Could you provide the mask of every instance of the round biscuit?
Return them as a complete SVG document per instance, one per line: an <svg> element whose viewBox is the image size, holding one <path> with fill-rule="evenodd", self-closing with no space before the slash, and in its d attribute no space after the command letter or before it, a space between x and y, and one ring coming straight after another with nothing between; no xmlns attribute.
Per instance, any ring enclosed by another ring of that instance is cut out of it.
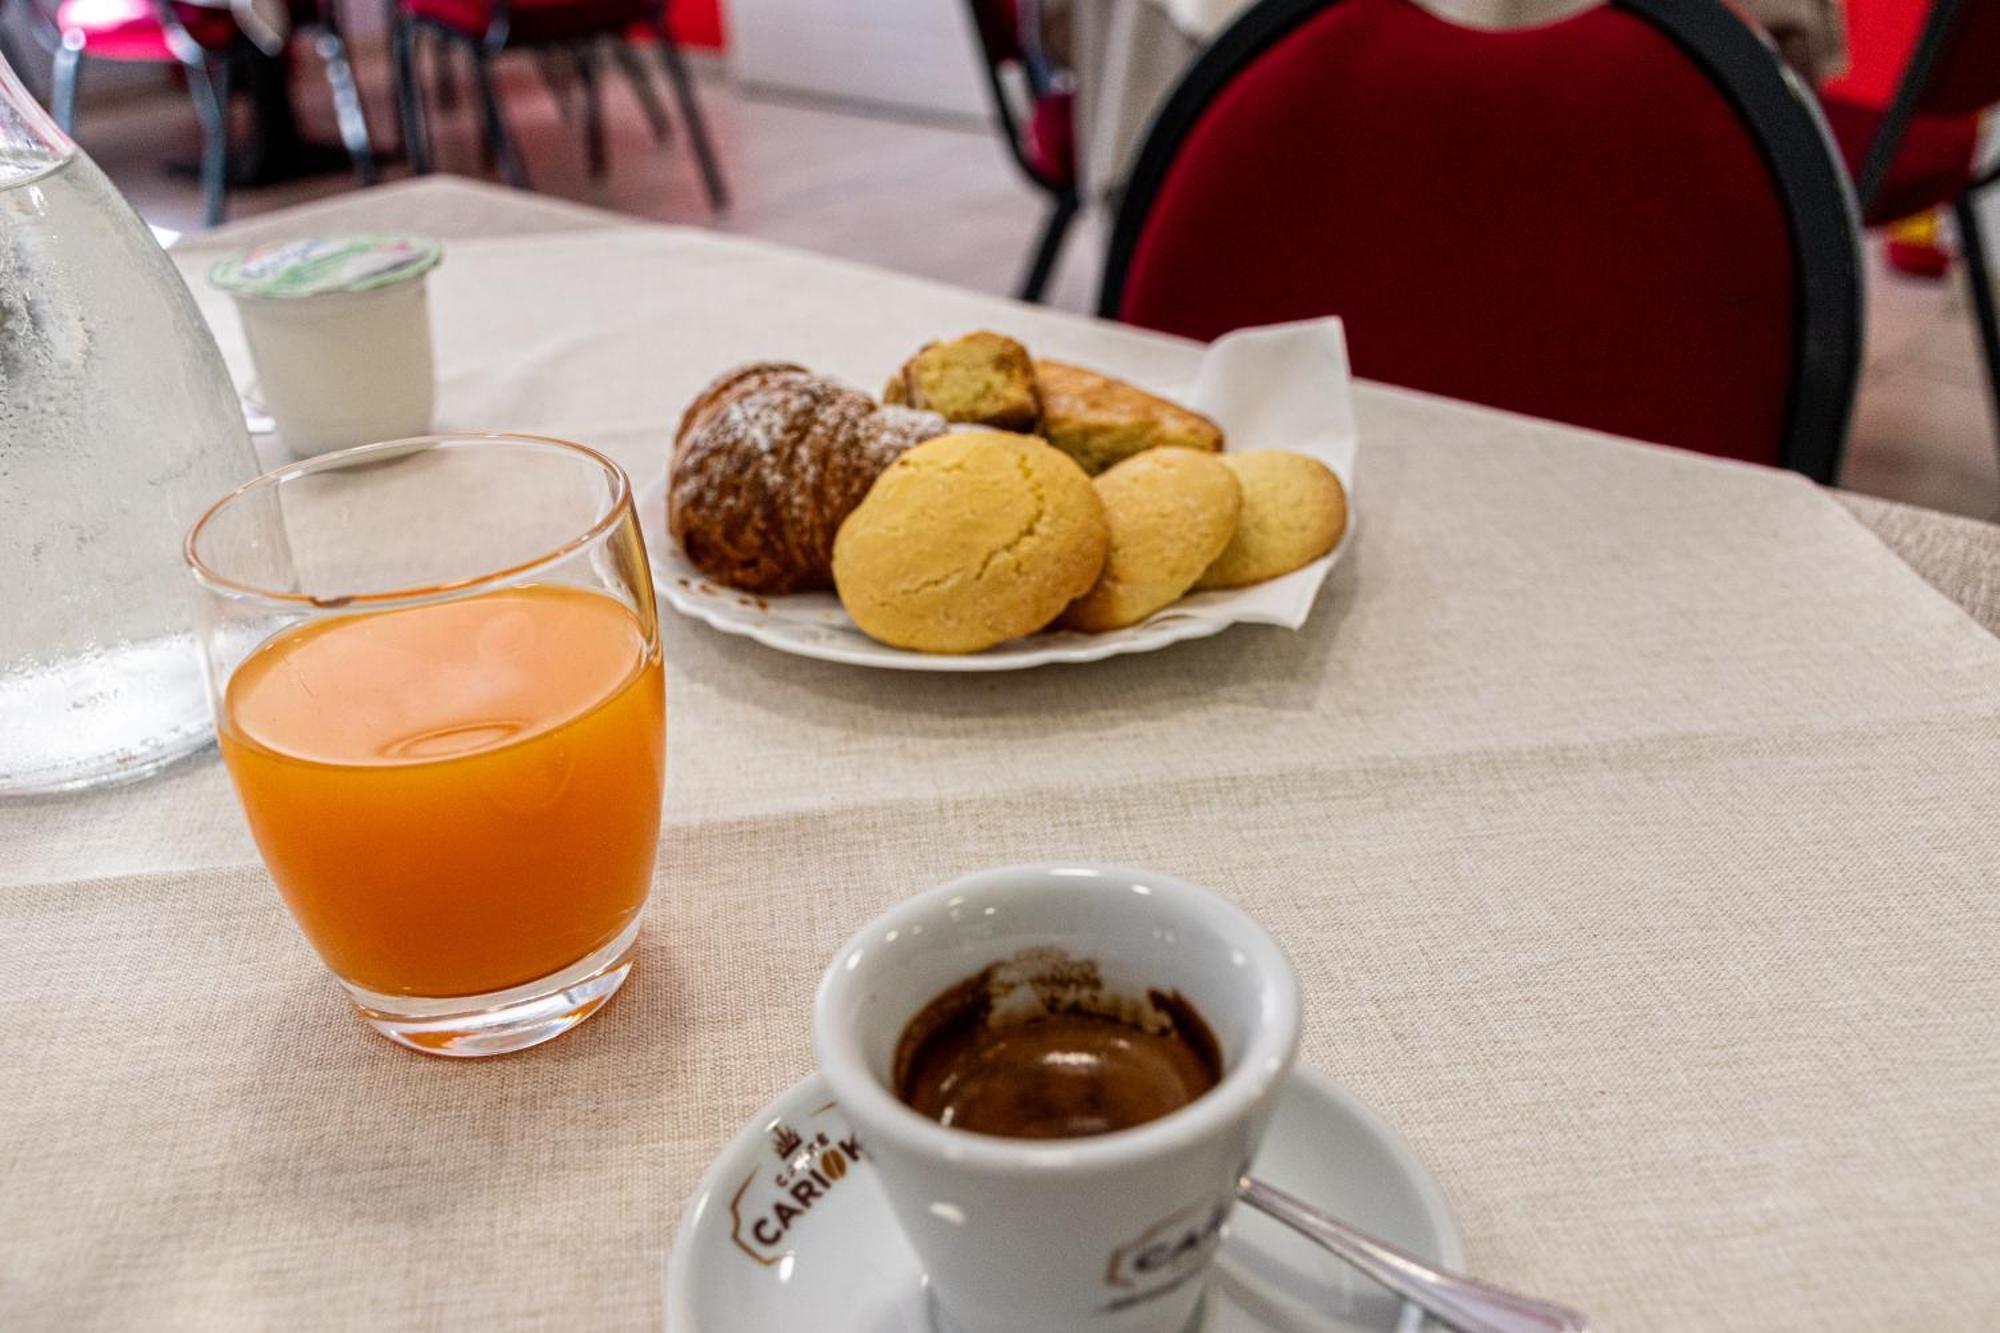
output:
<svg viewBox="0 0 2000 1333"><path fill-rule="evenodd" d="M1125 458L1094 479L1093 484L1103 502L1110 533L1110 548L1105 568L1096 585L1063 614L1062 625L1083 631L1105 631L1135 624L1182 597L1228 545L1236 529L1243 503L1241 488L1234 474L1213 454L1177 447L1160 447Z"/></svg>
<svg viewBox="0 0 2000 1333"><path fill-rule="evenodd" d="M1220 456L1220 461L1233 471L1242 488L1243 509L1234 537L1194 585L1198 589L1236 588L1260 582L1293 571L1330 552L1342 538L1349 517L1346 496L1339 478L1326 465L1306 455L1281 451L1252 451Z"/></svg>
<svg viewBox="0 0 2000 1333"><path fill-rule="evenodd" d="M893 646L935 653L969 654L1042 628L1096 583L1110 542L1102 504L1084 472L1069 456L1035 437L996 431L965 431L942 436L910 449L885 470L838 531L833 552L834 583L844 606L865 633Z"/></svg>

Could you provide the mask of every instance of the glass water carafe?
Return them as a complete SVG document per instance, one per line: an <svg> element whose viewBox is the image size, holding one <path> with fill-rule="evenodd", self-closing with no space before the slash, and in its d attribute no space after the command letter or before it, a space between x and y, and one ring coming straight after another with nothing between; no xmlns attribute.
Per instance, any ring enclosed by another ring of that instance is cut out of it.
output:
<svg viewBox="0 0 2000 1333"><path fill-rule="evenodd" d="M213 736L180 559L181 540L204 508L257 471L237 397L215 343L185 284L148 229L87 157L56 128L0 57L0 796L65 790L142 775L204 744Z"/></svg>

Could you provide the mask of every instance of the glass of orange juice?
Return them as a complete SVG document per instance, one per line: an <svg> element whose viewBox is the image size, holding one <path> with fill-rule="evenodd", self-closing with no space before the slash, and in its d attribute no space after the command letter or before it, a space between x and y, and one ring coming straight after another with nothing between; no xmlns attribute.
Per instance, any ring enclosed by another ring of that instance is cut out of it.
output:
<svg viewBox="0 0 2000 1333"><path fill-rule="evenodd" d="M264 860L301 930L369 1023L392 1040L426 1053L472 1056L509 1052L553 1038L590 1015L624 984L652 880L664 779L664 687L653 589L627 477L608 459L580 445L526 436L456 435L397 441L330 453L261 476L216 503L189 532L185 556L199 586L199 634L223 756Z"/></svg>

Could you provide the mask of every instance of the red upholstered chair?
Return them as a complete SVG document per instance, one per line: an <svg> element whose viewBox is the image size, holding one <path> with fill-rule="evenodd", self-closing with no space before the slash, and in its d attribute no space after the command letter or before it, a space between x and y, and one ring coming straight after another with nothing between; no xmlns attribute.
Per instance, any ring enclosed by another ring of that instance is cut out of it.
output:
<svg viewBox="0 0 2000 1333"><path fill-rule="evenodd" d="M1073 92L1057 86L1044 69L1024 57L1018 0L970 0L971 12L999 126L1008 151L1027 178L1051 198L1051 210L1018 291L1021 300L1040 301L1068 229L1079 208L1075 159ZM1016 70L1026 85L1026 106L1019 105L1008 84Z"/></svg>
<svg viewBox="0 0 2000 1333"><path fill-rule="evenodd" d="M53 55L51 112L66 133L73 132L77 90L84 58L179 65L184 67L203 135L202 176L207 224L213 226L223 219L229 175L228 113L231 58L248 43L229 10L163 0L60 0L53 11L39 11L38 35ZM376 168L332 0L294 0L292 19L295 30L314 33L332 90L342 134L363 183L374 183Z"/></svg>
<svg viewBox="0 0 2000 1333"><path fill-rule="evenodd" d="M1205 340L1244 325L1332 314L1345 319L1356 372L1371 378L1712 454L1785 465L1827 483L1837 475L1858 365L1860 298L1857 234L1843 177L1813 111L1766 42L1720 4L1682 0L1615 0L1545 26L1501 31L1460 27L1404 0L1261 0L1206 50L1153 124L1116 222L1099 309L1108 316Z"/></svg>
<svg viewBox="0 0 2000 1333"><path fill-rule="evenodd" d="M667 122L637 57L624 41L630 31L644 26L654 37L668 81L674 89L709 202L718 210L727 206L727 188L710 141L688 70L667 23L667 0L393 0L392 38L399 105L408 155L416 173L428 173L432 159L415 65L415 42L420 32L468 49L482 111L485 142L506 181L518 189L527 187L526 169L503 116L491 72L491 59L504 52L529 50L544 58L544 70L552 68L552 56L566 55L584 91L586 147L593 175L603 169L605 154L596 54L607 43L632 81L658 139L667 137Z"/></svg>
<svg viewBox="0 0 2000 1333"><path fill-rule="evenodd" d="M2000 167L1981 170L1977 162L1979 116L2000 102L2000 0L1933 0L1893 96L1885 101L1857 82L1832 84L1821 92L1825 114L1855 179L1865 225L1873 227L1948 204L1953 209L1974 304L1991 403L2000 418L2000 314L1996 314L1990 263L1976 205L1979 195L2000 177ZM1856 5L1855 18L1873 18L1878 6Z"/></svg>

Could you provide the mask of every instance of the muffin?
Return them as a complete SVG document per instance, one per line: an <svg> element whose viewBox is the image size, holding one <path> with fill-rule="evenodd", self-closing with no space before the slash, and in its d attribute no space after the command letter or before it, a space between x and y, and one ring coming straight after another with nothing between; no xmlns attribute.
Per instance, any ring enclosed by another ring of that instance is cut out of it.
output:
<svg viewBox="0 0 2000 1333"><path fill-rule="evenodd" d="M1122 461L1092 482L1104 506L1111 541L1105 568L1096 585L1064 613L1062 625L1086 631L1103 631L1135 624L1182 597L1228 545L1236 529L1243 502L1237 477L1215 455L1181 448L1154 448Z"/></svg>
<svg viewBox="0 0 2000 1333"><path fill-rule="evenodd" d="M1235 474L1242 492L1242 512L1233 538L1195 584L1198 589L1233 588L1256 583L1288 573L1328 553L1339 543L1347 525L1347 501L1339 478L1320 461L1301 454L1279 451L1253 451L1222 456L1220 461Z"/></svg>
<svg viewBox="0 0 2000 1333"><path fill-rule="evenodd" d="M840 528L833 550L833 578L842 603L864 633L893 646L931 653L968 654L1043 628L1095 584L1104 566L1110 539L1103 506L1089 480L1069 457L1035 437L994 431L967 431L943 436L912 448L891 464Z"/></svg>
<svg viewBox="0 0 2000 1333"><path fill-rule="evenodd" d="M1018 341L990 331L979 331L954 339L929 343L910 359L885 386L883 401L936 411L951 421L1018 431L1034 431L1041 415L1034 366L1026 348Z"/></svg>

